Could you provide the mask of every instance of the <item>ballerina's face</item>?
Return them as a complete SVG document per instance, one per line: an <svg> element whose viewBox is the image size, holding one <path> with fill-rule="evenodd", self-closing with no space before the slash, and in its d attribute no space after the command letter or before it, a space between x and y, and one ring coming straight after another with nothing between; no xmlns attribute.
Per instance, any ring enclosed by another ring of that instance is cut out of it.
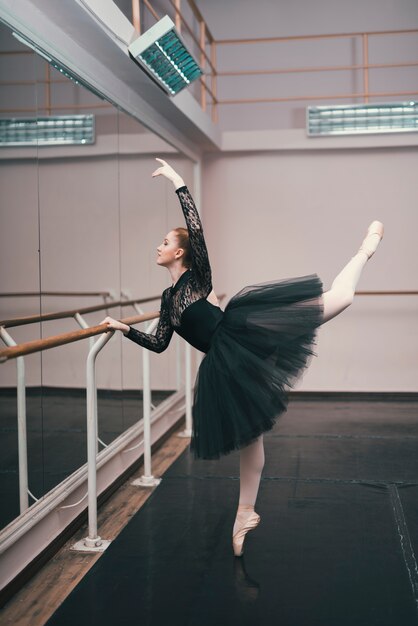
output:
<svg viewBox="0 0 418 626"><path fill-rule="evenodd" d="M170 231L165 237L161 245L157 249L157 263L158 265L167 267L182 256L183 249L178 247L178 242L176 233L174 231Z"/></svg>

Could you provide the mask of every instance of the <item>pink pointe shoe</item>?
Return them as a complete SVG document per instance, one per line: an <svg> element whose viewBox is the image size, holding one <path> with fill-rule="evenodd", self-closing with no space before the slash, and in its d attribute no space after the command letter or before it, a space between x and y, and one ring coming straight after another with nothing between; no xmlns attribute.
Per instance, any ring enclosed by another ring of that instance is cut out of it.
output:
<svg viewBox="0 0 418 626"><path fill-rule="evenodd" d="M361 245L358 252L363 252L367 255L368 259L373 255L377 248L380 242L383 237L384 232L384 228L383 224L379 221L373 221L370 225L368 229L367 234ZM375 238L371 239L369 238L373 235L378 235L380 239L376 242Z"/></svg>
<svg viewBox="0 0 418 626"><path fill-rule="evenodd" d="M243 546L246 534L251 530L257 527L260 522L261 518L255 511L250 509L246 510L246 514L242 515L242 511L246 509L240 508L237 516L238 518L238 522L242 522L240 526L233 536L232 542L233 546L234 555L238 557L242 556L243 552ZM251 513L248 515L249 511Z"/></svg>

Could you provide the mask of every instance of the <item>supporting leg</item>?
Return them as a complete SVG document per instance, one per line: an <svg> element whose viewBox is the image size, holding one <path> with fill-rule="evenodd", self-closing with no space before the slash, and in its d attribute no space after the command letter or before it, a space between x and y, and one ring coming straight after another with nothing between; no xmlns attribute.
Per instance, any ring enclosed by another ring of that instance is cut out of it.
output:
<svg viewBox="0 0 418 626"><path fill-rule="evenodd" d="M256 527L260 520L260 516L254 511L254 507L258 492L260 481L265 459L263 434L251 444L240 450L240 495L238 509L233 529L233 548L235 556L241 556L243 552L243 545L246 533Z"/></svg>
<svg viewBox="0 0 418 626"><path fill-rule="evenodd" d="M239 505L251 505L254 507L258 492L262 472L265 460L263 434L251 444L240 450L240 490Z"/></svg>

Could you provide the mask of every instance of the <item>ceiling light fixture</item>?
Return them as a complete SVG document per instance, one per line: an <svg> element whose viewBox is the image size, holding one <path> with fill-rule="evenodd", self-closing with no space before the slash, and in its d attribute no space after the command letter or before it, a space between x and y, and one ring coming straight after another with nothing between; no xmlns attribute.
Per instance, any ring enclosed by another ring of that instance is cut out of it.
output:
<svg viewBox="0 0 418 626"><path fill-rule="evenodd" d="M165 92L171 95L175 95L203 74L198 64L188 50L171 19L167 15L131 43L128 48L130 55Z"/></svg>
<svg viewBox="0 0 418 626"><path fill-rule="evenodd" d="M388 133L411 132L418 132L418 102L412 101L411 102L351 105L319 106L313 106L307 107L307 115L306 124L308 136L341 135Z"/></svg>
<svg viewBox="0 0 418 626"><path fill-rule="evenodd" d="M93 114L87 115L75 115L26 118L6 118L0 119L0 147L40 146L50 146L79 144L93 144L95 140L95 120Z"/></svg>

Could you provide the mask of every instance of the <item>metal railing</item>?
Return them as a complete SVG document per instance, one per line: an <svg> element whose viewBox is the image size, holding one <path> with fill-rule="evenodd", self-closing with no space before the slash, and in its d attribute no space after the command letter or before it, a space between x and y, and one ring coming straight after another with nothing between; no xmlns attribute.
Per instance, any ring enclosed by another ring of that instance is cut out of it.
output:
<svg viewBox="0 0 418 626"><path fill-rule="evenodd" d="M0 322L0 336L8 347L0 351L0 364L15 358L17 362L18 445L20 514L29 507L28 494L34 498L29 489L27 452L26 413L26 396L24 356L100 335L103 335L91 345L88 355L86 367L87 423L88 513L88 536L74 546L74 549L87 550L104 550L110 542L97 535L97 481L98 427L96 372L96 360L97 356L116 331L109 330L107 324L103 324L24 343L17 345L6 330L6 325L10 327L32 323L39 320L62 319L66 317L75 316L73 311L60 312L33 316ZM132 484L148 487L152 487L159 484L160 480L152 475L151 460L151 429L152 405L150 374L150 352L143 347L142 351L143 367L143 439L135 448L143 444L144 466L144 474ZM184 390L185 396L185 428L179 436L190 437L192 432L192 396L191 345L185 342ZM158 322L159 312L142 313L138 315L121 319L123 323L130 325L151 321L145 332L152 333ZM132 305L140 311L139 303L153 301L156 297L151 297L110 303L112 307ZM106 304L78 310L84 312L96 311L106 308ZM180 342L177 342L177 368L180 369ZM179 389L181 377L178 370L177 375L177 384Z"/></svg>
<svg viewBox="0 0 418 626"><path fill-rule="evenodd" d="M62 319L74 317L78 323L81 315L117 307L134 306L138 304L158 300L160 296L152 296L147 298L128 299L117 301L113 300L104 304L94 305L87 307L79 308L56 312L36 314L29 316L0 320L0 326L7 327L14 327L38 322Z"/></svg>
<svg viewBox="0 0 418 626"><path fill-rule="evenodd" d="M247 45L275 43L287 43L297 41L320 41L332 39L344 40L348 38L360 40L362 47L362 64L357 64L334 66L283 68L253 70L227 71L218 71L216 76L236 76L273 75L299 73L342 71L363 72L363 90L358 93L311 95L290 96L273 98L262 98L218 99L216 105L290 102L295 101L310 101L344 99L363 99L367 104L370 98L376 98L418 95L415 85L411 90L403 91L388 91L377 93L370 92L369 86L370 70L401 68L418 66L418 60L410 62L373 64L369 63L369 41L371 37L418 34L418 30L414 29L407 30L358 32L335 34L243 39L230 39L216 40L216 46L235 45Z"/></svg>
<svg viewBox="0 0 418 626"><path fill-rule="evenodd" d="M6 292L0 293L0 298L4 298L27 297L42 297L46 296L63 297L81 297L85 296L88 297L99 296L105 299L108 297L114 299L113 294L108 291L74 292L64 291L66 292L56 291L37 291L33 292Z"/></svg>

